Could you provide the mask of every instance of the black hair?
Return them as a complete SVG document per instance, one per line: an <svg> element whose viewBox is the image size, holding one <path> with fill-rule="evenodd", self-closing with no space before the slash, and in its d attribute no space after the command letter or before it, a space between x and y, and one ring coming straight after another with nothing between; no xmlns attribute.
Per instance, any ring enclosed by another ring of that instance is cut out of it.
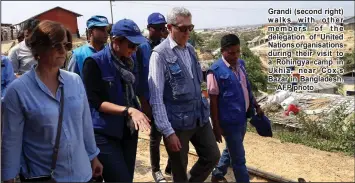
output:
<svg viewBox="0 0 355 183"><path fill-rule="evenodd" d="M24 26L23 30L26 30L31 31L41 22L37 19L32 19L34 18L27 20Z"/></svg>
<svg viewBox="0 0 355 183"><path fill-rule="evenodd" d="M22 38L24 38L24 34L23 30L21 30L18 32L17 39Z"/></svg>
<svg viewBox="0 0 355 183"><path fill-rule="evenodd" d="M238 37L239 36L237 36L234 34L228 34L224 36L221 39L221 50L222 50L230 46L233 46L240 45L240 41Z"/></svg>

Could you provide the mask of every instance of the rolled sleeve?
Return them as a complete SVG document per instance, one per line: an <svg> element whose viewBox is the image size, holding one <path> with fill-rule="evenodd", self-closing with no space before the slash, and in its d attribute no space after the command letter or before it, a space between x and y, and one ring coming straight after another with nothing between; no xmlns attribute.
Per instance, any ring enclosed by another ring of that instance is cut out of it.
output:
<svg viewBox="0 0 355 183"><path fill-rule="evenodd" d="M148 82L150 93L150 102L154 119L154 121L158 130L159 131L166 137L167 137L175 132L172 127L168 119L165 105L163 101L163 95L165 80L164 74L165 72L165 67L160 60L159 54L155 52L153 52L150 59L149 66Z"/></svg>
<svg viewBox="0 0 355 183"><path fill-rule="evenodd" d="M219 89L218 84L215 77L213 73L209 73L207 76L207 90L209 94L215 95L219 95Z"/></svg>
<svg viewBox="0 0 355 183"><path fill-rule="evenodd" d="M84 97L83 102L84 100L83 123L83 130L84 138L85 148L89 157L90 161L94 159L100 152L99 148L97 147L94 134L93 125L92 121L91 114L87 97L83 83L79 77L77 79L81 87L81 92L83 93Z"/></svg>
<svg viewBox="0 0 355 183"><path fill-rule="evenodd" d="M22 144L24 124L24 115L21 109L21 106L18 94L12 87L9 87L7 93L4 98L2 106L3 108L3 130L2 139L1 156L2 160L1 165L1 179L4 181L14 179L18 174L20 170L20 162L22 150Z"/></svg>

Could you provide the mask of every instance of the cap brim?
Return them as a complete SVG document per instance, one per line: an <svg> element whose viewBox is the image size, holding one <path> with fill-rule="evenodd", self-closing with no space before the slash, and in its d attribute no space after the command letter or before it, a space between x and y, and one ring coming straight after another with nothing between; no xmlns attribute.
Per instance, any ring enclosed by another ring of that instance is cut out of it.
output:
<svg viewBox="0 0 355 183"><path fill-rule="evenodd" d="M98 24L94 24L87 28L98 27L105 27L109 25L110 24L104 23L100 23Z"/></svg>
<svg viewBox="0 0 355 183"><path fill-rule="evenodd" d="M142 35L139 35L135 36L125 36L128 40L135 44L141 44L147 41L147 39Z"/></svg>
<svg viewBox="0 0 355 183"><path fill-rule="evenodd" d="M159 21L151 23L151 25L163 24L167 24L167 22L162 20L160 21Z"/></svg>

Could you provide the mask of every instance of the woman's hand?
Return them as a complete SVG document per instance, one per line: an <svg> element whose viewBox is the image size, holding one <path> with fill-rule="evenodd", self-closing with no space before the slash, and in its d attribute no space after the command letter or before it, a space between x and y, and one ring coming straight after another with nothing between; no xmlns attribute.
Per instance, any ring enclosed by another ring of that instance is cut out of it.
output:
<svg viewBox="0 0 355 183"><path fill-rule="evenodd" d="M131 106L128 110L128 114L132 119L133 123L134 121L135 129L138 130L145 131L149 131L151 127L150 128L150 124L149 124L151 120L143 113L140 111L134 108L131 108Z"/></svg>
<svg viewBox="0 0 355 183"><path fill-rule="evenodd" d="M102 176L103 166L100 161L99 161L97 157L95 157L91 162L92 169L92 173L93 177L97 177Z"/></svg>

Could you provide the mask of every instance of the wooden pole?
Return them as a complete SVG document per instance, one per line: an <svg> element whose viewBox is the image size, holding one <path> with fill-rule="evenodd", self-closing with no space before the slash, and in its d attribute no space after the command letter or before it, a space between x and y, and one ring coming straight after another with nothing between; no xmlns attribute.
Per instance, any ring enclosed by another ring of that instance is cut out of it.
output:
<svg viewBox="0 0 355 183"><path fill-rule="evenodd" d="M113 25L113 17L112 4L112 0L110 0L110 4L111 16L111 22Z"/></svg>

